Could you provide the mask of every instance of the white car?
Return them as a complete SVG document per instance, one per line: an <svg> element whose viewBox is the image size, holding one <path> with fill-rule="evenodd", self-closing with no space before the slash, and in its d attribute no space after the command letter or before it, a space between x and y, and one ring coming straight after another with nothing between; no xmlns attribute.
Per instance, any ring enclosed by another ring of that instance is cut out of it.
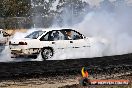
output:
<svg viewBox="0 0 132 88"><path fill-rule="evenodd" d="M2 29L0 29L0 44L6 44L8 42L10 35L7 33Z"/></svg>
<svg viewBox="0 0 132 88"><path fill-rule="evenodd" d="M51 58L55 53L58 50L60 50L61 53L61 50L65 50L67 49L72 50L72 49L76 50L78 48L90 47L90 44L88 38L87 38L83 35L75 30L74 30L67 28L60 28L56 29L47 29L37 30L28 35L23 39L16 40L12 40L9 42L9 46L11 51L11 53L13 57L26 56L38 55L40 52L43 59L44 60Z"/></svg>
<svg viewBox="0 0 132 88"><path fill-rule="evenodd" d="M6 45L10 37L11 36L2 29L0 29L0 52L1 52L5 49L5 45Z"/></svg>

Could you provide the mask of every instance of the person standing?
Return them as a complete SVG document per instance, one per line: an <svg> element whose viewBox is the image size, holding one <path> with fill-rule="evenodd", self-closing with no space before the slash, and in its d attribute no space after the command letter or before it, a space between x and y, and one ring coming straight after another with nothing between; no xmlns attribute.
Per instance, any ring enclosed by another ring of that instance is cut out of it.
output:
<svg viewBox="0 0 132 88"><path fill-rule="evenodd" d="M81 71L82 75L83 78L81 79L80 83L82 86L86 86L90 84L90 81L88 77L89 75L87 70L84 66Z"/></svg>

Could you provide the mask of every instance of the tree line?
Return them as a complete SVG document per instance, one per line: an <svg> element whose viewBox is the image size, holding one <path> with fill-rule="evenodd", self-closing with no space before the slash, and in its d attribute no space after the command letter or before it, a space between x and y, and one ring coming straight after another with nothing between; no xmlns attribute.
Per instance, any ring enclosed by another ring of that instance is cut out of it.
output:
<svg viewBox="0 0 132 88"><path fill-rule="evenodd" d="M36 27L48 27L52 25L54 21L62 22L62 13L63 15L65 11L66 12L65 8L69 9L68 10L68 13L70 16L77 17L81 19L82 15L83 15L91 11L91 10L95 10L102 9L104 10L113 12L115 9L117 5L124 5L125 1L126 0L117 0L114 2L110 2L109 0L105 0L102 2L101 2L99 7L89 7L91 6L87 3L81 0L58 0L58 2L56 6L55 7L53 6L54 4L57 0L0 0L0 28L9 29L26 28L30 28L36 25ZM70 19L68 19L69 22L72 22L72 20ZM54 7L55 9L52 8ZM72 23L68 23L70 24Z"/></svg>

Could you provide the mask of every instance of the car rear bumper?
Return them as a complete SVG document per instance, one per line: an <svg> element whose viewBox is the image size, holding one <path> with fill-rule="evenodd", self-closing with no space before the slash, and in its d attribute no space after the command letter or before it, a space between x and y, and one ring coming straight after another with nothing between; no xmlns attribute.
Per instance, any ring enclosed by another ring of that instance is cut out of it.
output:
<svg viewBox="0 0 132 88"><path fill-rule="evenodd" d="M22 56L27 55L25 56L32 55L36 55L40 52L36 49L11 49L11 54L16 55L21 55Z"/></svg>

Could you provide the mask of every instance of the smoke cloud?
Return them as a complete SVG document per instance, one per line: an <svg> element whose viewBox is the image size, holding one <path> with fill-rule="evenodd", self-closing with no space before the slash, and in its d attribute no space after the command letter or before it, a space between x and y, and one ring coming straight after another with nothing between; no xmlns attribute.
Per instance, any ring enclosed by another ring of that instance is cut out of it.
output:
<svg viewBox="0 0 132 88"><path fill-rule="evenodd" d="M126 19L127 18L120 16L122 17L118 17L121 15L117 14L113 14L106 12L103 11L99 12L92 12L88 13L84 20L80 23L79 22L78 26L74 26L76 27L85 33L85 35L98 38L107 40L107 42L105 44L107 47L104 52L101 53L105 53L102 55L114 55L121 54L130 53L132 52L131 43L132 43L131 40L132 36L131 34L131 30L130 26L129 28L127 27L131 25L131 23L129 24L125 23Z"/></svg>
<svg viewBox="0 0 132 88"><path fill-rule="evenodd" d="M99 41L98 43L94 44L93 45L94 52L91 53L99 53L95 55L96 54L91 55L94 57L103 56L118 55L123 54L132 53L132 40L131 42L132 36L132 20L130 20L132 17L132 7L128 5L125 1L121 0L121 3L120 0L118 1L116 1L110 4L109 2L109 4L107 3L106 5L102 5L96 9L94 9L85 13L86 14L81 15L83 18L83 20L80 20L80 18L76 17L73 18L73 15L65 13L65 10L64 12L61 16L63 25L62 23L61 27L62 26L71 27L77 28L76 29L84 34L88 37L92 37L98 41ZM72 26L66 21L70 19L76 19L71 21L76 24L73 24ZM99 42L104 44L103 46L101 45L100 47ZM68 7L66 11L70 11L70 9ZM57 26L60 25L59 23ZM108 4L108 7L107 6L107 5ZM56 25L56 22L55 23ZM100 53L102 54L99 54Z"/></svg>

